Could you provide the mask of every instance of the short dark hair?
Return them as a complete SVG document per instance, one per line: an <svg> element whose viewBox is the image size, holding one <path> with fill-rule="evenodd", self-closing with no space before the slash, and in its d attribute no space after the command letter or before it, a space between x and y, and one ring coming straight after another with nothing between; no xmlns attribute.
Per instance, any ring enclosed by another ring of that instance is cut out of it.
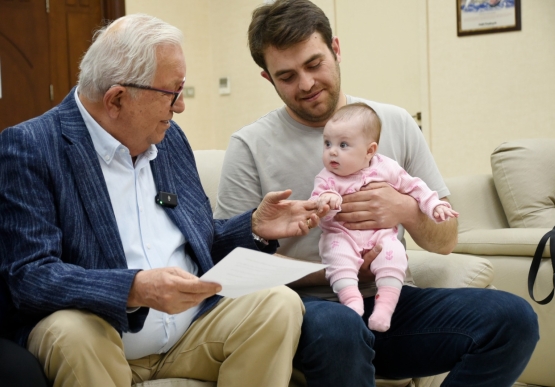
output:
<svg viewBox="0 0 555 387"><path fill-rule="evenodd" d="M286 49L298 43L305 41L315 32L319 32L330 51L335 55L332 49L333 36L329 20L320 8L308 0L277 0L273 3L262 5L253 12L248 32L249 49L254 60L264 71L269 72L264 58L264 51L268 46L273 46L279 49Z"/></svg>

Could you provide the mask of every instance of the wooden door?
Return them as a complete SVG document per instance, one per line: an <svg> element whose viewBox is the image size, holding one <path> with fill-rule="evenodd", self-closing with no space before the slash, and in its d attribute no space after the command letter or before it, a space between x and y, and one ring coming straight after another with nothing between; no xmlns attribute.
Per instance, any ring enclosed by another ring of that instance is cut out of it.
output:
<svg viewBox="0 0 555 387"><path fill-rule="evenodd" d="M0 130L43 113L52 106L50 96L50 74L48 28L48 17L44 0L0 0Z"/></svg>
<svg viewBox="0 0 555 387"><path fill-rule="evenodd" d="M53 86L52 104L56 105L60 102L77 82L78 72L78 65L83 55L91 43L93 34L101 25L102 18L101 11L101 2L97 0L50 0L50 54L51 82Z"/></svg>
<svg viewBox="0 0 555 387"><path fill-rule="evenodd" d="M0 0L0 130L39 115L61 102L77 81L78 73L78 65L84 53L90 45L94 31L102 26L102 21L109 21L125 14L124 0Z"/></svg>

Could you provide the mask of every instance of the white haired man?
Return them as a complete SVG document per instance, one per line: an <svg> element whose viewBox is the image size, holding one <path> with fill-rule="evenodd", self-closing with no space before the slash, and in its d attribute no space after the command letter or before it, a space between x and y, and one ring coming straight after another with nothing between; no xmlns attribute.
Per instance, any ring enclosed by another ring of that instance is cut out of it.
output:
<svg viewBox="0 0 555 387"><path fill-rule="evenodd" d="M182 93L187 68L181 46L182 34L177 28L148 15L128 15L99 31L82 61L79 84L60 105L41 116L3 131L0 136L0 175L3 181L0 196L0 225L1 275L6 279L16 311L10 318L19 324L12 337L32 352L39 360L53 386L126 386L146 380L184 377L218 382L218 386L287 386L292 370L292 358L297 346L304 307L296 294L283 285L235 299L228 299L215 295L222 289L218 284L199 281L199 277L237 246L274 253L278 238L308 234L307 219L317 226L316 205L307 201L285 201L291 191L272 192L259 207L225 221L213 220L210 204L201 186L191 149L181 129L172 120L173 114L185 111ZM154 199L160 191L175 195L162 206Z"/></svg>

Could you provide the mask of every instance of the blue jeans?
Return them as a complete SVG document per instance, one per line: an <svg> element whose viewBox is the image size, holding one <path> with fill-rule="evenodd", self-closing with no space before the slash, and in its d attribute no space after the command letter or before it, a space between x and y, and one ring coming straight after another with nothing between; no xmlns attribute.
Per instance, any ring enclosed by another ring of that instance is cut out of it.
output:
<svg viewBox="0 0 555 387"><path fill-rule="evenodd" d="M365 299L365 314L362 318L352 310L338 303L306 296L302 299L306 308L299 345L293 365L304 373L309 387L375 387L375 374L392 379L429 376L451 371L441 386L460 387L511 387L526 366L539 339L537 316L531 307L524 299L503 291L471 288L457 289L423 289L403 286L399 302L392 317L391 328L386 332L376 332L368 330L367 321L374 304L374 298Z"/></svg>

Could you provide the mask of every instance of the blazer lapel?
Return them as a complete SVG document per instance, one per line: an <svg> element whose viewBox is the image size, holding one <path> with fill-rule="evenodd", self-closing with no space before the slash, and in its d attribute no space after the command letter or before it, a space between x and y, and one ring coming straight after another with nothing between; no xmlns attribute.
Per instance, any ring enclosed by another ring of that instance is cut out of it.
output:
<svg viewBox="0 0 555 387"><path fill-rule="evenodd" d="M105 181L103 175L93 143L74 99L73 89L60 106L60 121L62 134L66 140L65 149L69 164L70 164L80 197L92 227L94 233L103 253L107 259L107 264L113 268L119 268L127 266L123 248Z"/></svg>
<svg viewBox="0 0 555 387"><path fill-rule="evenodd" d="M178 163L182 169L193 169L189 171L181 171L180 176L192 176L196 173L194 165L190 165L182 160L170 160L170 154L164 145L165 141L158 145L158 156L150 162L157 190L174 193L178 193L178 205L174 208L165 208L166 213L183 234L194 253L192 257L200 266L201 275L213 266L210 251L213 231L212 218L211 214L205 213L199 202L205 200L205 195L199 183L197 185L192 177L190 181L178 181L177 176L172 175L171 165Z"/></svg>
<svg viewBox="0 0 555 387"><path fill-rule="evenodd" d="M170 162L168 154L163 146L159 145L157 146L158 152L157 157L150 163L157 190L177 194L178 192L174 179L171 178L171 172L169 169ZM183 192L180 192L178 196L178 205L174 208L164 208L166 213L183 234L188 242L191 238L190 232L194 229L191 217L187 212L188 202L187 197L183 197Z"/></svg>

